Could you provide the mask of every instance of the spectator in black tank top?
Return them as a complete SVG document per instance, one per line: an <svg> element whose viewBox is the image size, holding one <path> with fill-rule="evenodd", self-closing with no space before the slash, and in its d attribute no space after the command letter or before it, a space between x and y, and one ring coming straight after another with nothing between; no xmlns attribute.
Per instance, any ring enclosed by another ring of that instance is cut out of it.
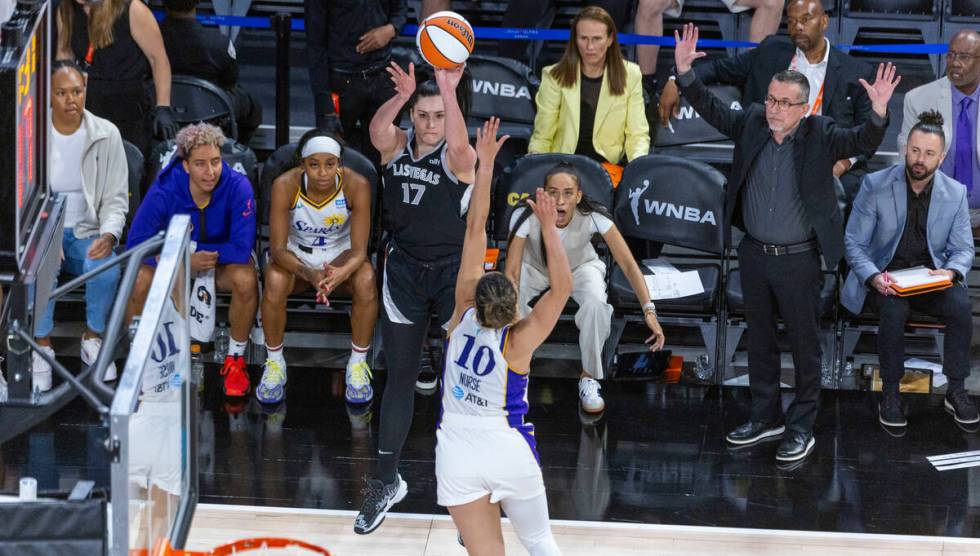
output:
<svg viewBox="0 0 980 556"><path fill-rule="evenodd" d="M76 61L87 71L88 83L87 108L95 115L108 119L118 127L123 138L138 147L143 154L148 154L152 135L171 140L179 129L170 105L171 71L157 22L149 8L140 1L124 0L104 0L100 2L81 0L63 0L58 8L56 19L56 58ZM155 91L156 105L152 113L147 88L151 76Z"/></svg>
<svg viewBox="0 0 980 556"><path fill-rule="evenodd" d="M238 83L239 71L234 44L216 28L206 28L196 18L196 7L199 0L163 0L167 15L160 25L163 42L174 74L191 76L206 80L223 88L232 100L238 132L237 142L247 145L250 138L262 121L262 105Z"/></svg>

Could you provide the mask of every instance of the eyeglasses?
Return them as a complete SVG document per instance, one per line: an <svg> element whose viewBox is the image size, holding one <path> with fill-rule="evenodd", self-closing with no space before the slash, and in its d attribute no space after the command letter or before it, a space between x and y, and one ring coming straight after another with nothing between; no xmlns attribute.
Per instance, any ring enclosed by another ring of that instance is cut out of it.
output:
<svg viewBox="0 0 980 556"><path fill-rule="evenodd" d="M808 101L794 102L784 99L777 99L771 95L766 97L765 102L766 106L772 108L777 108L782 111L788 110L789 108L806 104Z"/></svg>
<svg viewBox="0 0 980 556"><path fill-rule="evenodd" d="M980 56L964 52L947 51L946 58L950 61L958 61L964 63L964 64L969 63Z"/></svg>

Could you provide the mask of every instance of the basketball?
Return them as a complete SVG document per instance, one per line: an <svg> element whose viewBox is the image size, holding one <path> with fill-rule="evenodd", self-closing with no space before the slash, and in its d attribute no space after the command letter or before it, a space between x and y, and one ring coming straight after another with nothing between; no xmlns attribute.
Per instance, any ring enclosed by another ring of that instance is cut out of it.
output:
<svg viewBox="0 0 980 556"><path fill-rule="evenodd" d="M468 58L474 47L474 34L471 26L460 14L450 11L440 11L426 18L419 27L416 38L418 48L423 59L428 63L436 68L451 69L458 67Z"/></svg>

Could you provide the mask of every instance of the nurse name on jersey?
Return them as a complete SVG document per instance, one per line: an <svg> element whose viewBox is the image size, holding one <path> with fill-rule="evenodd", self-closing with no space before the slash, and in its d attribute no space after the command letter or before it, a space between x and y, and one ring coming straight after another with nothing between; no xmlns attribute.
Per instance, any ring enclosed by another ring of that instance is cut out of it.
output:
<svg viewBox="0 0 980 556"><path fill-rule="evenodd" d="M459 384L453 388L453 395L458 399L482 407L488 407L489 405L487 400L473 393L474 392L480 392L481 379L469 375L464 372L459 372Z"/></svg>
<svg viewBox="0 0 980 556"><path fill-rule="evenodd" d="M405 177L425 182L431 185L438 185L440 180L441 174L436 173L431 170L413 165L409 163L392 163L393 176L400 177Z"/></svg>

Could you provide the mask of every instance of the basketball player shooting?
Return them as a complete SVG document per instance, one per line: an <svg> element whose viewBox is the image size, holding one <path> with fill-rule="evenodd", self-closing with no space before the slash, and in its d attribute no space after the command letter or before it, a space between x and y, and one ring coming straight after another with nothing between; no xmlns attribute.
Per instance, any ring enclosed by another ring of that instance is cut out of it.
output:
<svg viewBox="0 0 980 556"><path fill-rule="evenodd" d="M436 467L438 504L447 507L470 554L505 554L500 522L500 507L506 512L520 540L532 556L548 556L560 554L550 528L546 496L532 424L526 423L528 378L532 353L549 337L572 291L572 272L558 233L556 201L539 187L535 201L528 203L541 223L550 286L525 319L518 320L518 293L514 283L501 272L483 273L487 242L486 229L495 156L508 136L496 140L499 120L492 117L477 134L478 172L468 211L463 251L455 289L455 309L448 327L449 336L442 399L442 418L437 430Z"/></svg>

